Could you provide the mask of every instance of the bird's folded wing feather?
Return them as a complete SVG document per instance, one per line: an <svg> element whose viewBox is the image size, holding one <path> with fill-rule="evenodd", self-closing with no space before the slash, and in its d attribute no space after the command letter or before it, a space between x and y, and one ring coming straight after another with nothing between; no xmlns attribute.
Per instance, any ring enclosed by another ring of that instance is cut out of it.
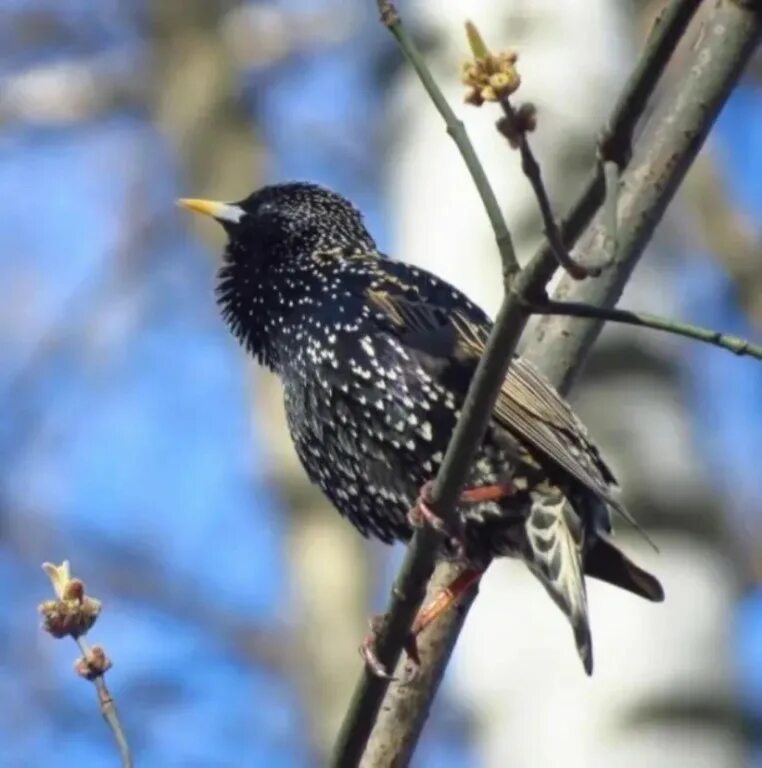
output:
<svg viewBox="0 0 762 768"><path fill-rule="evenodd" d="M584 428L569 406L532 365L516 356L510 366L494 409L495 419L511 433L526 441L528 446L542 453L605 501L621 511L621 504L611 495L610 486L615 482L612 474L588 439ZM407 347L419 348L426 354L446 355L455 363L475 365L484 352L490 328L488 321L471 320L458 309L449 314L442 308L417 298L413 299L386 291L377 291L368 296L372 303L384 312Z"/></svg>

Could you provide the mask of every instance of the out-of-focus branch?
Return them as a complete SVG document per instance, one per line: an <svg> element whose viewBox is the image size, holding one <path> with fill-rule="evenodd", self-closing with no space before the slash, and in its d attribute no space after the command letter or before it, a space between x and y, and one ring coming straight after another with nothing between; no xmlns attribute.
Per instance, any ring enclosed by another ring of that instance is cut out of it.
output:
<svg viewBox="0 0 762 768"><path fill-rule="evenodd" d="M352 29L352 8L328 29L323 11L302 12L272 4L195 0L163 0L147 4L154 64L152 68L152 106L154 118L173 145L183 171L186 193L221 199L241 199L262 182L266 164L250 116L241 97L241 80L244 65L263 66L281 57L337 43ZM311 485L298 461L286 429L281 384L275 377L259 370L255 375L242 371L250 385L251 399L261 434L267 434L267 457L257 465L265 468L267 482L276 485L288 523L285 544L294 595L310 596L292 607L298 621L291 642L279 644L276 661L286 661L286 668L305 700L305 711L309 713L307 737L316 763L325 763L355 680L345 660L363 630L369 585L368 553L365 542L340 518L317 488ZM219 228L201 225L199 232L218 254L221 250ZM246 54L257 49L256 62Z"/></svg>
<svg viewBox="0 0 762 768"><path fill-rule="evenodd" d="M592 319L636 326L665 332L713 345L731 352L739 356L749 356L762 360L762 346L752 343L746 339L714 330L646 313L607 308L578 302L564 301L549 301L541 303L535 303L531 305L532 314Z"/></svg>
<svg viewBox="0 0 762 768"><path fill-rule="evenodd" d="M608 308L615 304L664 211L701 147L714 120L755 49L762 33L762 2L740 3L733 0L720 0L707 18L703 35L693 51L683 79L672 85L639 141L627 172L623 177L618 209L619 232L616 257L612 269L606 270L600 278L575 287L572 281L562 280L554 297L557 301L567 300ZM542 365L552 381L564 389L576 374L602 325L603 319L578 320L547 315L537 323L533 333L534 351L542 340ZM594 226L576 246L582 252L601 247ZM540 361L539 353L534 352L529 355Z"/></svg>
<svg viewBox="0 0 762 768"><path fill-rule="evenodd" d="M43 602L38 608L44 619L43 628L55 638L71 637L76 642L83 654L75 663L75 670L79 676L94 683L97 692L101 714L114 735L123 768L133 768L133 758L113 699L105 681L105 673L113 665L101 646L89 646L85 636L95 623L100 613L102 603L86 594L83 581L71 577L68 560L58 566L48 563L43 564L43 569L49 576L57 599Z"/></svg>
<svg viewBox="0 0 762 768"><path fill-rule="evenodd" d="M617 298L668 204L759 39L762 20L760 6L720 0L713 12L708 30L694 52L692 66L679 91L666 101L649 133L643 139L623 181L624 192L619 201L619 242L614 263L600 280L586 282L578 291L590 295L596 304L611 306ZM362 749L364 733L371 724L355 716L373 717L372 701L378 690L368 692L362 683L347 722L351 729L343 732L339 746L348 746L344 762L333 761L335 765L355 765L362 754L362 766L408 765L467 609L464 604L460 614L419 639L422 668L417 678L402 685L396 680L389 689L364 753ZM543 249L514 280L504 302L486 354L469 391L468 404L491 408L492 376L502 373L527 315L520 309L520 298L545 283L554 271ZM537 335L532 354L557 386L566 391L599 330L600 321L570 339L567 330ZM490 414L464 410L447 454L452 458L462 452L469 460L473 451L461 450L482 434L479 430ZM636 82L632 92L638 109L620 103L620 114L636 121L670 53L667 47L662 63L638 69L647 82ZM448 492L440 494L437 512L451 514L455 494L467 470L444 464L437 479ZM416 536L405 563L411 573L418 564L416 554L427 565L428 549L417 552L422 536ZM434 574L446 584L458 573L458 566L441 563ZM389 623L400 633L395 639L401 644L409 625L394 614L396 594ZM387 632L385 652L399 658L399 645L392 645ZM619 125L621 136L630 137L634 126L626 121ZM420 585L410 578L404 584L420 595ZM412 611L409 597L403 610ZM687 8L690 4L675 3L673 7ZM500 341L511 342L500 349Z"/></svg>

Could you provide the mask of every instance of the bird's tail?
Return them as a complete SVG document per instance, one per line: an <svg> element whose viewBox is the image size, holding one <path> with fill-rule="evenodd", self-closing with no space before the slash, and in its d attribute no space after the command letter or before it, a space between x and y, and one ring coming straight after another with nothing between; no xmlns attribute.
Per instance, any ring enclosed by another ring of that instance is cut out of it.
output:
<svg viewBox="0 0 762 768"><path fill-rule="evenodd" d="M582 565L583 533L581 522L568 500L557 487L544 483L535 487L530 493L532 504L526 524L527 541L529 545L527 559L530 569L536 575L551 597L567 616L572 627L578 652L588 675L592 673L593 663L592 642L587 613L587 600Z"/></svg>
<svg viewBox="0 0 762 768"><path fill-rule="evenodd" d="M659 581L652 575L636 565L616 547L606 539L598 537L586 553L584 567L585 574L629 591L648 600L659 602L664 599L664 591Z"/></svg>

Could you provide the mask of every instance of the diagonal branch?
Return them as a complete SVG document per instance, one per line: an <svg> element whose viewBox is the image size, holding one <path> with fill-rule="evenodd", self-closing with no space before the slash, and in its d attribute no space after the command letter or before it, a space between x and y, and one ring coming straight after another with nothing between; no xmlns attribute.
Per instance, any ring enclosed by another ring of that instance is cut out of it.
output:
<svg viewBox="0 0 762 768"><path fill-rule="evenodd" d="M530 315L520 296L528 297L536 294L534 287L543 288L549 278L541 280L518 268L510 234L495 196L461 121L455 115L435 81L424 59L405 29L394 6L387 0L378 0L381 19L395 37L442 117L464 160L478 189L490 220L501 255L506 292L484 355L478 365L454 432L431 492L430 506L445 523L454 512L456 497L464 484L478 445L485 431L513 352ZM378 631L375 651L378 659L387 669L394 669L434 568L440 537L428 526L415 532L393 587L391 601L385 621ZM364 667L339 734L330 765L342 768L358 764L364 750L389 682Z"/></svg>

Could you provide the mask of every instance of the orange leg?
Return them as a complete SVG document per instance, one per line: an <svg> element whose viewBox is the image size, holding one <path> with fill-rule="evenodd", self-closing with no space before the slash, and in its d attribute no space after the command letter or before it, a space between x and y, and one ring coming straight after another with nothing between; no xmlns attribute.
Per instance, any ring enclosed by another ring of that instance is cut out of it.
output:
<svg viewBox="0 0 762 768"><path fill-rule="evenodd" d="M405 650L408 656L416 666L420 664L420 657L418 651L416 639L420 633L447 611L475 584L477 584L484 572L473 569L467 569L437 594L431 602L421 608L416 617L411 628L411 632L405 644ZM376 638L383 616L376 616L371 619L371 631L363 641L359 650L361 656L371 671L379 678L393 679L378 658L375 650Z"/></svg>
<svg viewBox="0 0 762 768"><path fill-rule="evenodd" d="M430 497L432 482L428 481L422 488L415 505L408 514L408 521L414 527L420 527L424 524L427 524L443 536L453 539L463 545L463 536L460 530L453 532L447 524L430 508ZM459 497L461 503L469 504L500 500L515 493L515 487L510 483L500 483L463 489Z"/></svg>
<svg viewBox="0 0 762 768"><path fill-rule="evenodd" d="M510 483L500 483L464 489L461 494L460 499L461 503L476 503L492 501L499 501L515 493L515 487Z"/></svg>
<svg viewBox="0 0 762 768"><path fill-rule="evenodd" d="M411 631L415 638L438 618L450 609L474 584L478 583L483 574L483 571L472 569L466 569L447 586L438 593L431 602L421 608L414 621Z"/></svg>

